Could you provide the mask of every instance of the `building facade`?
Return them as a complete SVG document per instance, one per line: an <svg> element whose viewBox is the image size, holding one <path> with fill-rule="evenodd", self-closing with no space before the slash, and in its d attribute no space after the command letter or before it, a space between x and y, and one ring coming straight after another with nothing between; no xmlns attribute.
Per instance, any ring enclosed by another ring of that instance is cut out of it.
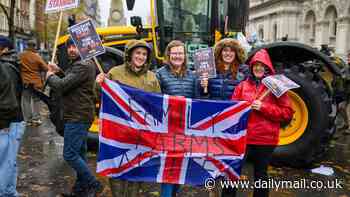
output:
<svg viewBox="0 0 350 197"><path fill-rule="evenodd" d="M33 36L33 32L34 28L33 26L33 22L29 22L31 17L32 19L34 14L31 9L31 5L33 5L34 0L16 0L15 2L14 19L14 26L15 38L14 40L16 49L20 51L25 47L26 43L27 40L32 38ZM1 0L0 3L1 3L0 16L0 34L3 35L7 36L9 34L8 19L6 15L4 10L6 10L9 15L10 13L10 4L11 0Z"/></svg>
<svg viewBox="0 0 350 197"><path fill-rule="evenodd" d="M115 26L122 25L126 25L127 22L124 16L123 4L122 0L111 0L111 4L109 12L110 13L109 15L108 22L108 26Z"/></svg>
<svg viewBox="0 0 350 197"><path fill-rule="evenodd" d="M247 28L247 32L251 33L255 31L260 39L268 43L276 41L280 41L284 38L288 38L288 40L301 42L318 48L323 44L326 44L335 49L335 52L339 55L344 56L348 50L350 50L350 0L250 0L250 9L249 24Z"/></svg>
<svg viewBox="0 0 350 197"><path fill-rule="evenodd" d="M85 0L80 2L83 4L84 10L83 8L83 13L85 16L86 17L92 19L93 22L96 27L100 27L101 25L100 7L98 5L98 1L96 0Z"/></svg>

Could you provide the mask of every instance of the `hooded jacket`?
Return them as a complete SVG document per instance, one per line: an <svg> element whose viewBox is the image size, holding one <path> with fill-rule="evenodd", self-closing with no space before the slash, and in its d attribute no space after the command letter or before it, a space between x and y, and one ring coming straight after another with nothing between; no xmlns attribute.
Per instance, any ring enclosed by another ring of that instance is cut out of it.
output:
<svg viewBox="0 0 350 197"><path fill-rule="evenodd" d="M289 98L286 93L279 98L275 97L271 92L262 100L262 105L259 111L253 110L250 114L248 119L247 134L247 144L262 145L277 145L279 140L280 123L284 121L289 121L292 119L294 111L291 106L291 103ZM233 100L242 100L252 102L260 97L267 89L263 84L258 81L254 80L253 77L249 77L249 78L242 82L236 87L232 97ZM257 62L261 62L268 68L271 75L276 74L269 56L266 50L262 49L255 54L250 62L250 68Z"/></svg>
<svg viewBox="0 0 350 197"><path fill-rule="evenodd" d="M108 73L108 78L112 80L118 81L124 84L150 92L160 92L160 87L157 79L154 73L148 70L151 62L151 49L147 45L145 41L141 40L130 40L125 47L125 51L124 64L112 68ZM148 56L146 62L144 66L140 71L136 72L132 67L131 63L131 59L132 51L138 47L142 47L146 48L148 52Z"/></svg>
<svg viewBox="0 0 350 197"><path fill-rule="evenodd" d="M209 79L208 89L209 97L210 99L223 100L229 100L233 92L235 87L239 84L240 81L244 80L247 76L249 72L248 66L244 64L246 58L246 54L244 50L237 41L231 38L227 38L220 41L215 45L214 50L215 62L217 69L217 77L215 78ZM236 53L236 59L238 64L238 68L234 71L235 75L235 78L233 78L232 69L225 73L220 73L218 69L221 65L221 53L224 47L230 47L234 49Z"/></svg>
<svg viewBox="0 0 350 197"><path fill-rule="evenodd" d="M22 119L20 108L20 100L21 82L17 59L14 51L10 51L1 55L0 60L0 80L1 78L0 87L0 129L8 128L11 122L21 121Z"/></svg>

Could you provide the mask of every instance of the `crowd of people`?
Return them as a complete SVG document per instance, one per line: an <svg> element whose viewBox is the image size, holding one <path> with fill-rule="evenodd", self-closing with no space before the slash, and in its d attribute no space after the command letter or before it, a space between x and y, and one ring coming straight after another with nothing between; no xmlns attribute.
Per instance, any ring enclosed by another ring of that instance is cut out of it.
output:
<svg viewBox="0 0 350 197"><path fill-rule="evenodd" d="M187 61L186 46L182 41L174 40L169 43L165 51L165 59L156 72L149 71L152 55L152 50L144 40L130 40L125 47L124 64L111 68L107 74L101 73L96 76L95 64L91 61L80 59L78 50L70 38L66 43L69 65L65 65L64 76L57 75L62 71L60 67L53 63L46 64L35 50L35 42L29 42L26 50L17 57L8 38L0 36L0 77L2 81L0 85L0 171L0 196L17 196L16 187L16 157L25 126L37 127L41 124L39 97L36 92L43 91L44 80L51 89L60 93L63 102L64 136L63 158L76 173L76 180L70 191L62 196L98 196L106 193L106 186L96 179L88 165L86 156L88 129L94 118L96 87L107 78L149 92L180 96L191 98L201 98L217 100L242 100L251 102L252 111L249 116L247 130L247 147L244 161L251 160L254 167L254 180L268 180L267 168L274 150L278 144L280 123L290 121L294 113L290 100L286 94L278 98L271 93L261 99L260 96L267 90L261 82L263 78L275 74L275 70L267 50L263 49L259 51L250 59L249 64L245 64L247 59L246 54L239 42L231 38L226 38L217 43L214 47L215 62L217 73L216 78L210 78L205 74L199 77L187 68ZM138 197L140 183L110 179L110 186L113 196ZM175 197L179 190L179 185L171 184L161 184L161 197ZM269 193L268 189L255 188L253 197L266 197ZM223 189L221 197L236 196L235 189ZM350 51L347 58L350 66ZM47 72L44 78L42 72Z"/></svg>

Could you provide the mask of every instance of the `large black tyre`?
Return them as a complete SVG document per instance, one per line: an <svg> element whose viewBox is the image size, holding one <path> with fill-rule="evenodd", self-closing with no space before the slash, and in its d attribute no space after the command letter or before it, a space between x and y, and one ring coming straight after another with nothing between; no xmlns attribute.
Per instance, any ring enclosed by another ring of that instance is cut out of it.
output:
<svg viewBox="0 0 350 197"><path fill-rule="evenodd" d="M302 132L301 136L293 142L289 144L281 145L277 146L273 154L272 163L280 165L281 164L296 167L308 167L323 151L330 135L334 132L334 125L331 123L335 120L332 111L332 101L324 82L321 78L299 66L292 66L294 67L281 69L284 74L301 86L299 88L292 91L299 96L305 104L308 112L307 117L295 117L290 124L294 124L295 118L302 118L302 121L308 121L305 131L294 131L297 132Z"/></svg>

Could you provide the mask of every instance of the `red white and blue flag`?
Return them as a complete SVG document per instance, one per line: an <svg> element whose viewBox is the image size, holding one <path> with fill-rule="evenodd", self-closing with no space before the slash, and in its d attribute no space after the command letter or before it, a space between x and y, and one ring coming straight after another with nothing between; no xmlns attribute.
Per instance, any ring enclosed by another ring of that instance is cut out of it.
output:
<svg viewBox="0 0 350 197"><path fill-rule="evenodd" d="M250 111L250 104L246 102L198 100L181 97L150 93L108 80L102 83L102 99L100 115L100 134L99 139L100 143L97 167L97 172L101 175L123 180L196 185L203 185L206 178L215 178L223 176L233 180L239 179L242 160L244 156L246 143L246 131L248 115Z"/></svg>

